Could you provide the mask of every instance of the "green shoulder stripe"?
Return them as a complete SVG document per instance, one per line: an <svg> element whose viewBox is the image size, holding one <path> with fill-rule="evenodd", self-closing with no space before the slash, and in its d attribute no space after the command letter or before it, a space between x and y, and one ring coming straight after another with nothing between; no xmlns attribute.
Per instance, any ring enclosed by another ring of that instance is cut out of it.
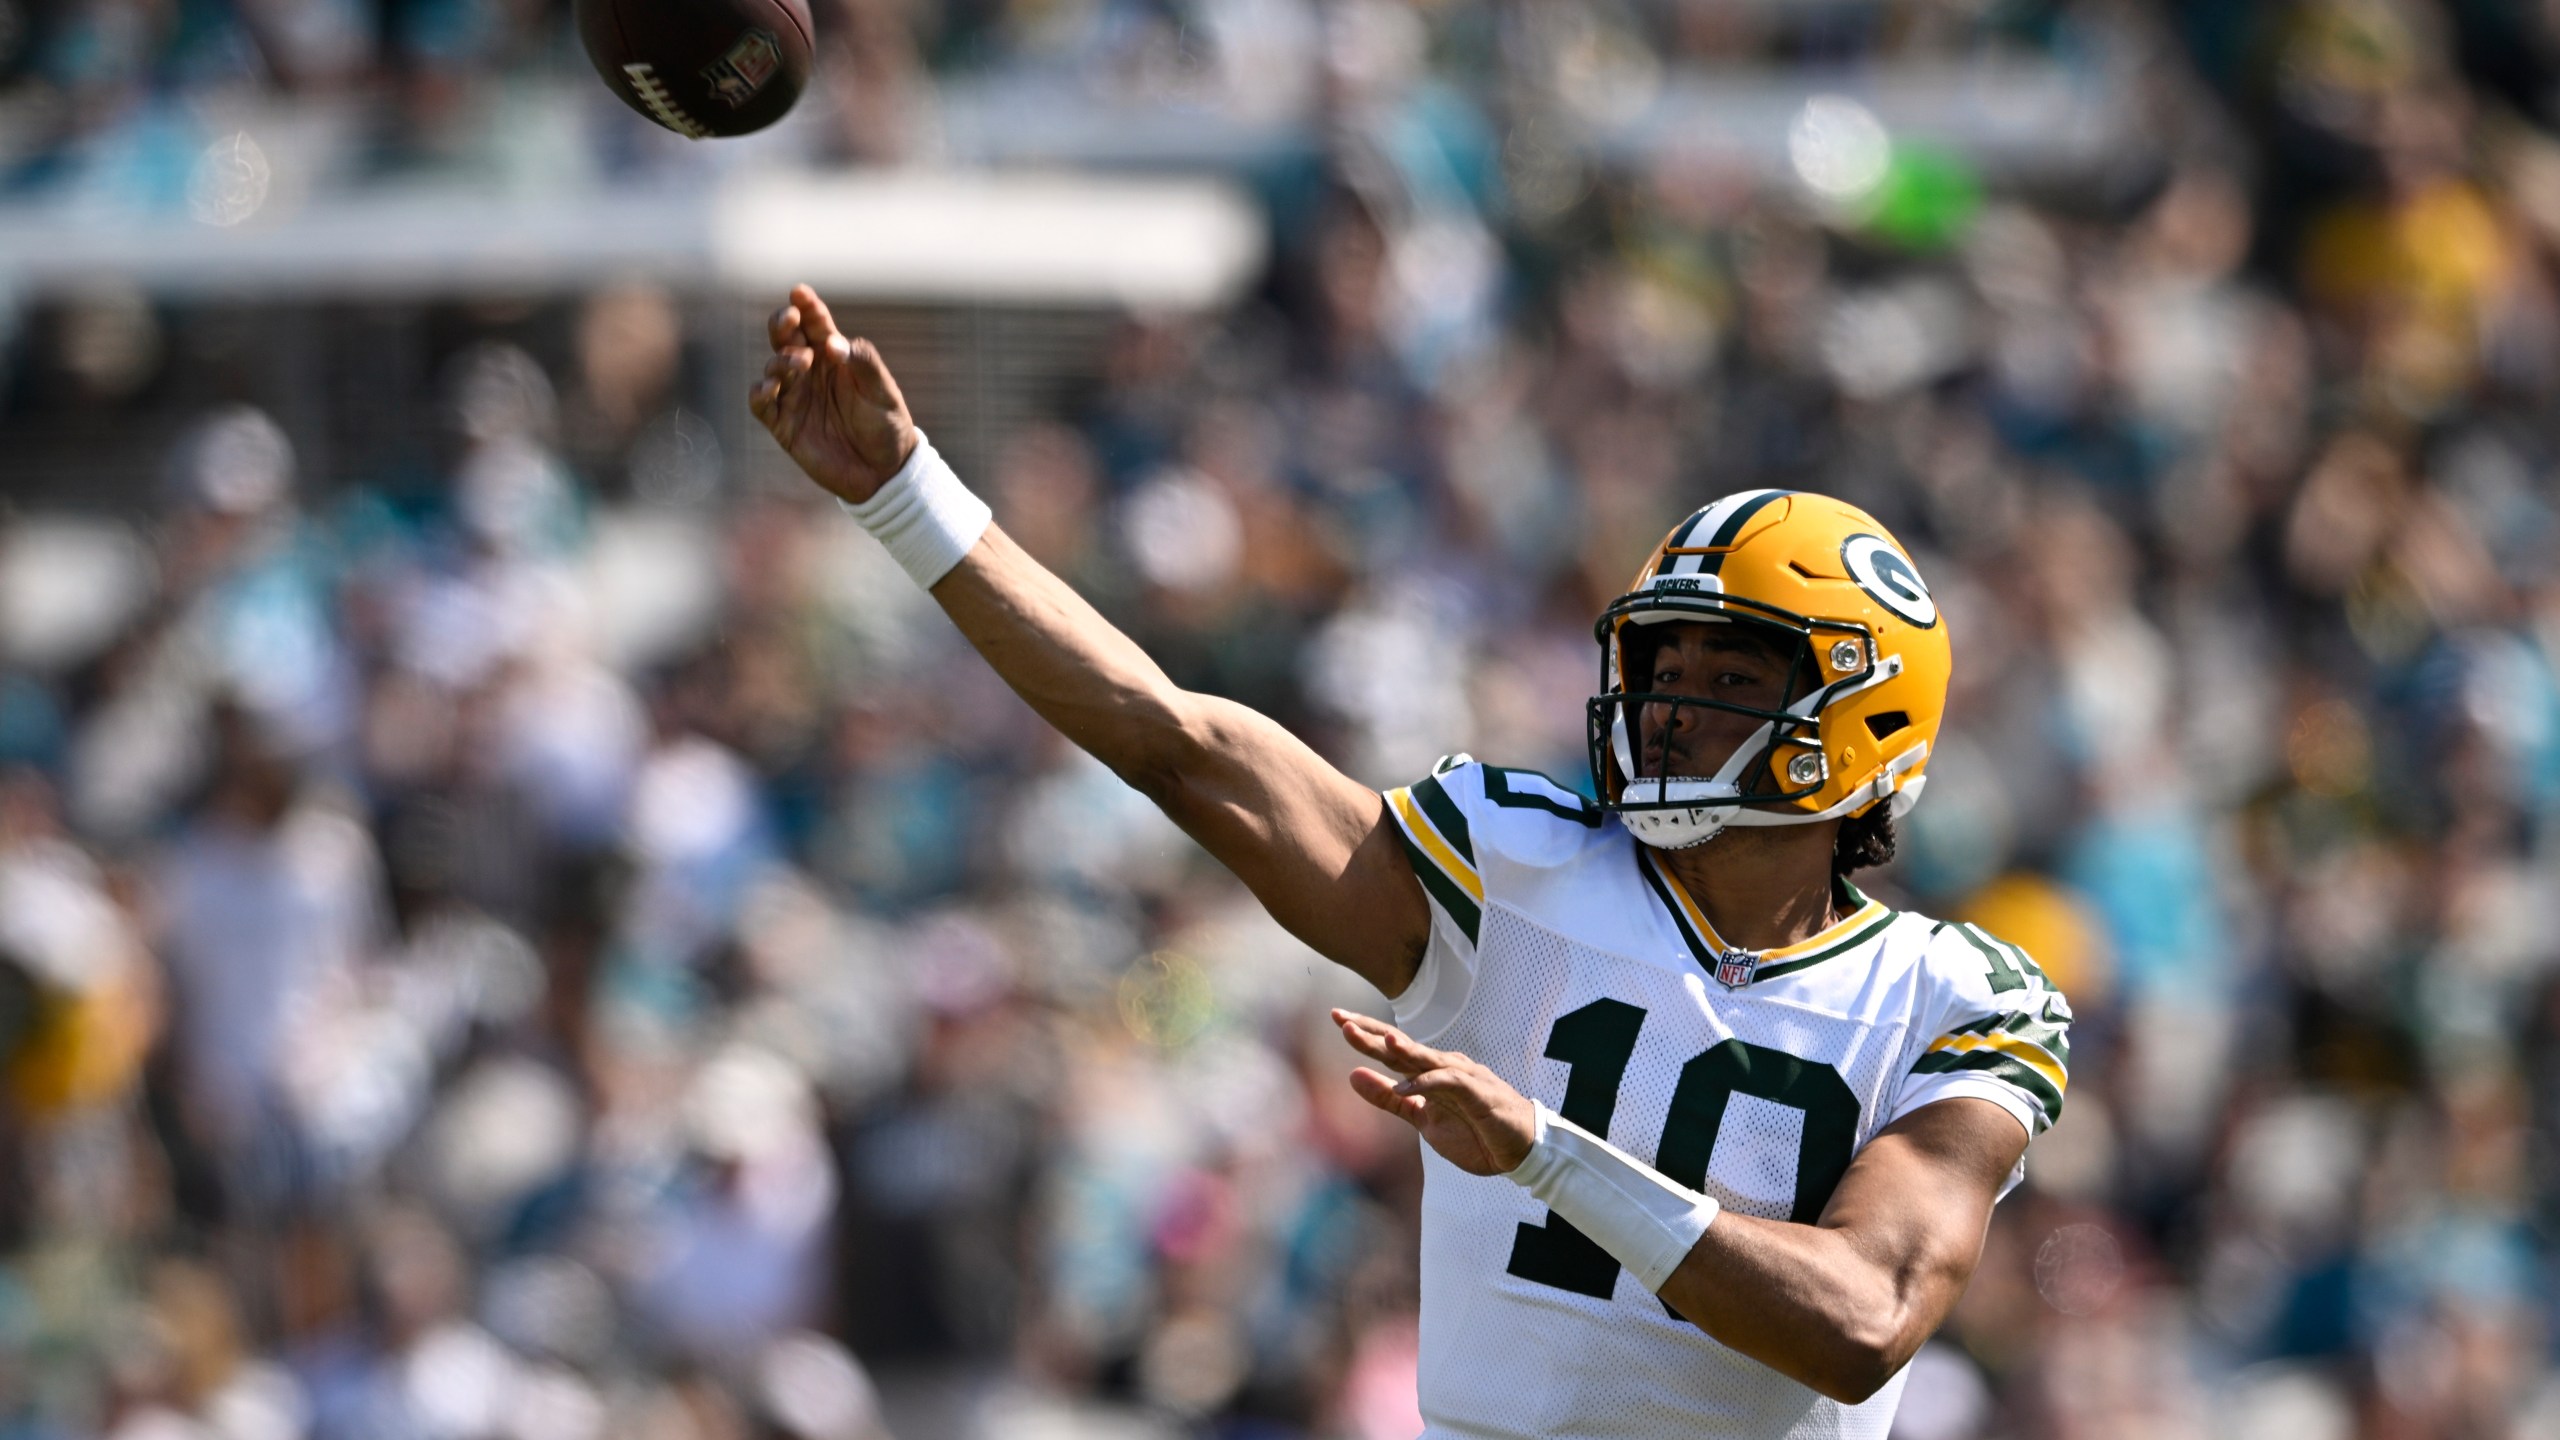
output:
<svg viewBox="0 0 2560 1440"><path fill-rule="evenodd" d="M2037 1101L2047 1127L2057 1121L2063 1106L2063 1092L2028 1064L1996 1051L1976 1050L1967 1052L1935 1051L1923 1055L1913 1069L1916 1074L1963 1072L1981 1073L2003 1081L2025 1092Z"/></svg>
<svg viewBox="0 0 2560 1440"><path fill-rule="evenodd" d="M2037 1046L2067 1070L2069 1059L2068 1024L2031 1012L2012 1012L1986 1016L1953 1028L1946 1033L1951 1036L1987 1035L1997 1033L2014 1036Z"/></svg>
<svg viewBox="0 0 2560 1440"><path fill-rule="evenodd" d="M1433 826L1470 867L1477 864L1470 831L1466 817L1438 778L1425 777L1410 787L1410 793Z"/></svg>
<svg viewBox="0 0 2560 1440"><path fill-rule="evenodd" d="M1430 896L1455 920L1471 945L1477 943L1481 926L1481 910L1476 901L1441 869L1441 868L1399 823L1398 831L1412 868Z"/></svg>
<svg viewBox="0 0 2560 1440"><path fill-rule="evenodd" d="M2036 1014L2023 1013L2013 1017L2001 1027L2004 1032L2036 1045L2067 1070L2070 1053L2067 1024L2055 1022Z"/></svg>

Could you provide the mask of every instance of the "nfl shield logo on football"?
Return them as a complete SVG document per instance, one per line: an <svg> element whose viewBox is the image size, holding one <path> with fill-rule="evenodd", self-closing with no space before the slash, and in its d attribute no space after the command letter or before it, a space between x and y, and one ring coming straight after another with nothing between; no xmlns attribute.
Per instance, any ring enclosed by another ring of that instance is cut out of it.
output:
<svg viewBox="0 0 2560 1440"><path fill-rule="evenodd" d="M716 96L734 108L742 105L761 89L781 67L781 55L777 37L759 28L745 33L724 56L703 71L705 81Z"/></svg>
<svg viewBox="0 0 2560 1440"><path fill-rule="evenodd" d="M1718 955L1714 978L1727 989L1738 989L1750 983L1759 967L1762 958L1758 953L1744 950L1727 950Z"/></svg>

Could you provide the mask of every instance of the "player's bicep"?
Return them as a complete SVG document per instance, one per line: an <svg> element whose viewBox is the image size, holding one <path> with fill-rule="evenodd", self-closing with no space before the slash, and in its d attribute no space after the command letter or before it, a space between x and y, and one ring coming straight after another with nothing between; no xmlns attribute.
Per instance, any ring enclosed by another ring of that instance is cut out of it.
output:
<svg viewBox="0 0 2560 1440"><path fill-rule="evenodd" d="M1197 753L1208 756L1154 796L1171 817L1248 886L1276 920L1323 955L1360 975L1392 997L1413 979L1433 923L1421 886L1404 856L1401 836L1382 796L1343 773L1275 721L1231 701L1194 695L1186 724L1200 732Z"/></svg>
<svg viewBox="0 0 2560 1440"><path fill-rule="evenodd" d="M1880 1131L1855 1157L1818 1223L1841 1234L1859 1253L1889 1276L1904 1311L1912 1350L1942 1323L1980 1259L1992 1209L2028 1142L2027 1133L2004 1108L1980 1098L1952 1098L1917 1109Z"/></svg>

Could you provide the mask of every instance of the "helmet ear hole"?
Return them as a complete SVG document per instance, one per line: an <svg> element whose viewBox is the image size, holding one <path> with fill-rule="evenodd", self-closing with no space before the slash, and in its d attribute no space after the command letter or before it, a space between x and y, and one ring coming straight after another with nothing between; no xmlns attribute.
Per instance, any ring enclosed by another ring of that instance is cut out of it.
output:
<svg viewBox="0 0 2560 1440"><path fill-rule="evenodd" d="M1910 722L1907 712L1897 710L1876 713L1865 718L1865 723L1873 738L1880 740L1909 727Z"/></svg>

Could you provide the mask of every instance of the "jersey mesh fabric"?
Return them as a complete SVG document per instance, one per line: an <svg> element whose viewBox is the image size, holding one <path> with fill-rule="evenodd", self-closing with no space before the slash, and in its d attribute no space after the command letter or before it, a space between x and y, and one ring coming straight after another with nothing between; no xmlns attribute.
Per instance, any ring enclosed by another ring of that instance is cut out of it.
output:
<svg viewBox="0 0 2560 1440"><path fill-rule="evenodd" d="M2069 1008L2022 951L1976 929L1868 906L1825 935L1775 954L1738 990L1713 982L1716 965L1621 825L1546 778L1453 757L1389 801L1436 916L1423 975L1395 1007L1430 1043L1472 1054L1521 1090L1739 1214L1810 1222L1858 1148L1887 1124L1921 1105L1968 1095L2001 1104L2034 1134L2058 1115L2068 1059ZM1560 1254L1544 1208L1507 1180L1466 1176L1425 1148L1421 1394L1430 1437L1883 1437L1902 1378L1858 1407L1833 1403L1682 1323L1595 1248Z"/></svg>
<svg viewBox="0 0 2560 1440"><path fill-rule="evenodd" d="M1797 1161L1806 1128L1805 1112L1758 1096L1736 1094L1726 1103L1715 1152L1721 1163L1715 1166L1716 1197L1738 1212L1781 1220L1791 1213L1797 1176Z"/></svg>
<svg viewBox="0 0 2560 1440"><path fill-rule="evenodd" d="M1531 1197L1498 1178L1471 1177L1425 1150L1421 1386L1427 1436L1557 1440L1718 1436L1856 1440L1885 1437L1903 1379L1856 1407L1829 1400L1681 1322L1621 1269L1605 1299L1516 1274L1521 1227L1550 1219ZM1693 967L1614 954L1561 935L1498 903L1484 913L1481 964L1466 1004L1439 1043L1469 1053L1529 1095L1563 1111L1573 1065L1547 1055L1559 1019L1606 1001L1643 1011L1606 1126L1585 1124L1636 1156L1660 1165L1666 1126L1691 1061L1730 1040L1828 1063L1857 1105L1850 1144L1862 1144L1901 1068L1905 1025L1855 1021L1817 1009L1723 993ZM1702 1188L1739 1213L1785 1219L1799 1202L1793 1191L1808 1127L1806 1112L1736 1094L1726 1099Z"/></svg>

